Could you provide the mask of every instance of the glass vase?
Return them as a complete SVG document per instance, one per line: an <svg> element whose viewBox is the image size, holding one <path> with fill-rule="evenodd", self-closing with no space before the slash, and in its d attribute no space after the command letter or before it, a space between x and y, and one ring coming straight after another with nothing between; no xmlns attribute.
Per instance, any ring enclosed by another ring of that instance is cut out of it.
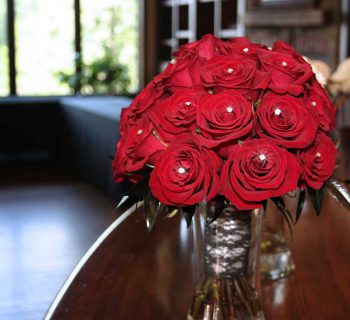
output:
<svg viewBox="0 0 350 320"><path fill-rule="evenodd" d="M278 280L287 277L295 268L295 264L285 235L286 233L286 227L283 215L279 212L277 208L273 203L269 201L267 206L266 215L264 220L262 236L260 262L261 260L261 275L262 279L271 280Z"/></svg>
<svg viewBox="0 0 350 320"><path fill-rule="evenodd" d="M237 319L265 319L260 300L260 272L259 267L260 261L259 256L263 210L259 209L248 211L239 211L232 205L228 203L216 220L212 221L214 208L209 205L202 205L195 217L195 239L196 248L195 252L197 264L196 277L197 282L189 310L187 320L208 319L216 320ZM201 218L205 212L205 218Z"/></svg>

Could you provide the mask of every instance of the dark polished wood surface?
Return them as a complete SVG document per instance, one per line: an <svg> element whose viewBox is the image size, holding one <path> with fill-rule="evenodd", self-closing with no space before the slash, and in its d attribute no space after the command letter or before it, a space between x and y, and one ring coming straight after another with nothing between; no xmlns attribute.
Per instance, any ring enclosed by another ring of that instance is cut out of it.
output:
<svg viewBox="0 0 350 320"><path fill-rule="evenodd" d="M172 219L158 219L152 233L148 235L142 215L140 211L130 217L111 233L87 262L72 283L54 313L53 319L185 319L193 284L193 235L192 228L187 229L184 221L176 217ZM293 229L293 235L290 244L296 265L296 270L289 278L273 282L263 282L262 296L266 319L337 319L341 320L350 319L350 213L343 209L331 196L326 196L323 211L320 217L316 217L307 201L301 219ZM347 131L341 155L344 163L338 171L345 178L349 178L348 161L348 133Z"/></svg>
<svg viewBox="0 0 350 320"><path fill-rule="evenodd" d="M54 298L57 292L74 267L99 235L115 218L113 214L114 202L86 182L68 175L60 170L51 167L33 166L26 167L22 165L14 167L1 167L0 172L0 320L39 320L43 318L47 309Z"/></svg>

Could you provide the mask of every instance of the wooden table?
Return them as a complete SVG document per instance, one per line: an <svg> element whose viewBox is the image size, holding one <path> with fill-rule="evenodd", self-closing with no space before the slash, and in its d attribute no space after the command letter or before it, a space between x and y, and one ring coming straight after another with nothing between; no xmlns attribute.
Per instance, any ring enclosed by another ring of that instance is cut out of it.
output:
<svg viewBox="0 0 350 320"><path fill-rule="evenodd" d="M185 319L193 285L193 236L192 229L187 229L184 221L178 217L170 219L158 219L152 233L148 235L141 212L137 212L117 227L98 248L82 268L68 288L61 299L57 300L57 307L51 309L53 312L52 319L132 319ZM307 201L301 219L293 229L293 235L290 243L297 270L288 278L273 282L263 282L262 296L266 319L309 319L342 320L350 319L350 213L345 210L332 197L326 196L323 211L320 217L316 217ZM348 148L341 154L346 163L339 171L344 178L348 178Z"/></svg>

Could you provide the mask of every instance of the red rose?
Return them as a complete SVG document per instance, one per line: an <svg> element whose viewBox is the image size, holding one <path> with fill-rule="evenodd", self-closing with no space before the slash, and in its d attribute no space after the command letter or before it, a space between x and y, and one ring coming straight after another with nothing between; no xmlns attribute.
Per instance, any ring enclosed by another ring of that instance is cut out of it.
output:
<svg viewBox="0 0 350 320"><path fill-rule="evenodd" d="M289 44L285 42L281 41L277 41L273 44L272 51L275 52L287 54L291 56L300 63L304 64L305 63L306 63L305 59Z"/></svg>
<svg viewBox="0 0 350 320"><path fill-rule="evenodd" d="M120 125L119 130L121 138L122 137L128 132L128 128L132 125L133 121L131 118L132 118L130 114L131 114L131 108L129 107L127 108L123 108L120 115Z"/></svg>
<svg viewBox="0 0 350 320"><path fill-rule="evenodd" d="M174 54L175 58L171 61L163 72L162 75L166 80L165 84L168 90L172 93L178 90L183 90L181 89L192 87L200 83L200 79L199 75L203 63L214 56L215 52L214 48L215 44L214 37L210 36L206 36L196 42L184 46L180 48L179 52Z"/></svg>
<svg viewBox="0 0 350 320"><path fill-rule="evenodd" d="M335 146L332 140L324 133L320 132L316 137L315 141L307 148L299 151L297 155L299 162L301 166L303 175L303 179L311 188L316 189L320 189L326 180L327 181L329 179L333 172L336 159L337 155L337 151Z"/></svg>
<svg viewBox="0 0 350 320"><path fill-rule="evenodd" d="M161 152L165 150L166 146L163 140L155 130L152 124L147 117L144 116L136 122L118 143L116 155L113 164L115 181L119 182L122 181L127 173L132 173L142 169L146 164L153 164Z"/></svg>
<svg viewBox="0 0 350 320"><path fill-rule="evenodd" d="M274 143L289 148L303 148L309 145L313 140L316 134L318 126L317 119L315 119L315 114L309 109L304 107L302 99L297 99L289 95L283 95L267 94L263 98L258 107L257 114L257 124L255 129L257 134L270 140Z"/></svg>
<svg viewBox="0 0 350 320"><path fill-rule="evenodd" d="M116 183L121 182L125 179L126 175L126 168L128 159L125 152L126 151L126 147L125 138L121 137L118 142L116 148L117 150L115 154L112 166L113 166L113 179Z"/></svg>
<svg viewBox="0 0 350 320"><path fill-rule="evenodd" d="M205 87L213 89L217 93L229 89L235 89L240 93L254 100L256 99L258 94L255 90L262 90L266 88L270 79L267 74L258 70L256 61L247 59L242 59L232 58L228 56L215 56L202 67L200 75Z"/></svg>
<svg viewBox="0 0 350 320"><path fill-rule="evenodd" d="M178 91L168 98L152 107L148 114L154 125L162 134L166 141L172 141L175 135L185 132L189 132L194 130L196 118L196 113L199 96L201 95L201 91L189 89L181 91Z"/></svg>
<svg viewBox="0 0 350 320"><path fill-rule="evenodd" d="M310 66L291 46L278 40L270 50L265 46L253 43L242 37L223 41L211 35L206 35L198 41L181 46L163 72L156 76L136 98L130 106L121 112L120 137L115 158L113 162L114 178L118 183L126 178L135 183L143 178L147 167L154 168L151 173L149 185L153 195L166 205L185 206L197 204L203 200L210 201L217 195L223 195L241 211L261 207L263 200L283 195L301 185L307 185L316 189L320 188L333 172L336 154L334 145L326 133L335 127L335 109L323 88L318 84Z"/></svg>
<svg viewBox="0 0 350 320"><path fill-rule="evenodd" d="M280 148L264 139L246 140L241 147L237 145L234 151L227 160L223 168L220 182L222 194L240 210L248 210L261 207L261 201L273 197L280 196L296 188L300 174L300 168L294 155L282 148Z"/></svg>
<svg viewBox="0 0 350 320"><path fill-rule="evenodd" d="M309 64L297 60L290 55L282 52L263 51L261 50L258 55L262 70L271 74L271 81L267 87L279 94L283 94L288 93L295 96L299 96L303 92L305 83L313 77L313 72Z"/></svg>
<svg viewBox="0 0 350 320"><path fill-rule="evenodd" d="M246 59L258 59L257 52L264 49L267 50L264 46L250 42L247 38L241 37L237 37L239 38L234 38L227 41L221 41L218 45L219 52L223 55L233 57L231 58Z"/></svg>
<svg viewBox="0 0 350 320"><path fill-rule="evenodd" d="M185 44L181 46L177 52L173 53L174 58L180 58L186 56L195 52L197 53L199 58L203 58L207 60L211 58L215 55L215 49L220 42L221 42L220 39L216 38L212 35L210 34L206 34L208 35L204 35L201 39L194 42Z"/></svg>
<svg viewBox="0 0 350 320"><path fill-rule="evenodd" d="M134 114L139 115L143 113L158 99L164 94L164 88L158 83L152 80L135 98L131 104L130 107L130 116L134 118Z"/></svg>
<svg viewBox="0 0 350 320"><path fill-rule="evenodd" d="M218 173L222 164L222 162L213 151L200 147L195 138L190 134L182 134L177 137L165 152L158 159L152 172L149 184L152 194L161 202L168 205L185 206L197 204L206 198L208 201L216 195L219 187L219 177Z"/></svg>
<svg viewBox="0 0 350 320"><path fill-rule="evenodd" d="M199 130L198 138L203 145L209 148L215 147L225 142L236 140L248 134L252 128L252 105L242 96L236 92L223 92L219 94L208 94L201 96L201 97L198 103L197 114L197 127Z"/></svg>
<svg viewBox="0 0 350 320"><path fill-rule="evenodd" d="M335 115L336 109L333 105L327 94L320 84L315 80L310 90L307 94L305 103L308 108L312 110L318 115L319 123L321 129L327 132L331 131L335 126Z"/></svg>
<svg viewBox="0 0 350 320"><path fill-rule="evenodd" d="M197 57L193 55L182 57L176 60L172 60L167 66L163 72L162 76L166 79L166 86L170 92L174 92L177 90L181 90L185 88L191 87L196 84L192 78L189 70L192 64L195 64Z"/></svg>

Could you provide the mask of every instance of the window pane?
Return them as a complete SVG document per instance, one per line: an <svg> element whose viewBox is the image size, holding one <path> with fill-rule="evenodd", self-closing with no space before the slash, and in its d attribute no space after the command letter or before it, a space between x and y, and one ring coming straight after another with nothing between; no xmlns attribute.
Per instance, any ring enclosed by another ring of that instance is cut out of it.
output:
<svg viewBox="0 0 350 320"><path fill-rule="evenodd" d="M7 30L6 26L7 24L7 18L6 11L7 13L6 1L0 1L0 96L5 96L9 94L9 90L8 67L8 55L7 38L6 34Z"/></svg>
<svg viewBox="0 0 350 320"><path fill-rule="evenodd" d="M59 83L57 73L61 71L73 72L74 64L74 21L73 0L16 0L16 47L17 77L17 90L19 95L51 95L66 94L70 92L67 86Z"/></svg>
<svg viewBox="0 0 350 320"><path fill-rule="evenodd" d="M83 62L88 64L98 59L105 58L111 52L115 62L119 62L127 67L131 83L127 91L134 92L138 90L138 75L139 71L138 56L138 0L98 0L81 0L82 18L82 54Z"/></svg>

